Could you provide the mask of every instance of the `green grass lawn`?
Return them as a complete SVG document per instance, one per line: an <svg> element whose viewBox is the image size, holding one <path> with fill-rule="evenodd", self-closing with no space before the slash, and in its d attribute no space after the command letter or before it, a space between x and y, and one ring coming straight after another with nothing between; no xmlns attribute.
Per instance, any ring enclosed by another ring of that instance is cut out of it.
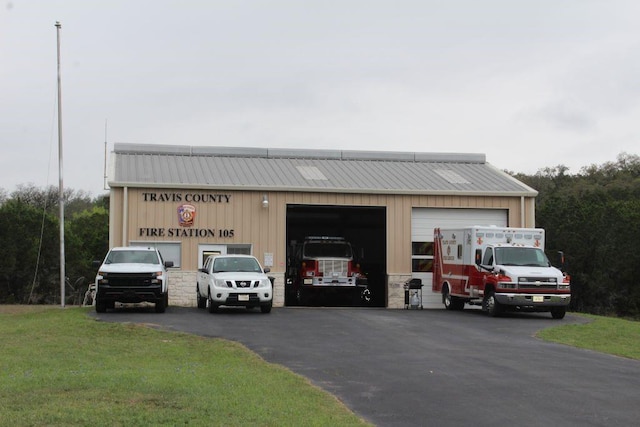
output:
<svg viewBox="0 0 640 427"><path fill-rule="evenodd" d="M309 383L306 379L282 367L268 363L241 345L227 340L203 338L186 334L161 331L141 325L99 322L86 315L88 309L35 306L1 306L0 314L0 426L28 426L53 425L58 426L113 425L274 426L357 426L368 425L332 396ZM562 325L541 331L537 335L543 339L640 360L640 322L588 315L590 323Z"/></svg>
<svg viewBox="0 0 640 427"><path fill-rule="evenodd" d="M588 315L580 315L590 319L590 323L564 325L551 328L540 331L537 336L543 339L568 345L602 352L633 359L640 360L640 322L608 317Z"/></svg>
<svg viewBox="0 0 640 427"><path fill-rule="evenodd" d="M140 325L97 322L86 315L87 309L77 308L30 307L0 312L0 426L53 425L113 425L274 426L350 426L368 425L334 397L309 383L306 379L282 367L268 363L239 344L221 339L208 339L185 334L160 331Z"/></svg>

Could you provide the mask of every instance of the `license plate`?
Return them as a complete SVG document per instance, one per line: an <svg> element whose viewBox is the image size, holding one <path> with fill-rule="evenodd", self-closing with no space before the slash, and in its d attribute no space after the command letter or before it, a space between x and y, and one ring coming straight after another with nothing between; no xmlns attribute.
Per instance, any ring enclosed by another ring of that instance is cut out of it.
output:
<svg viewBox="0 0 640 427"><path fill-rule="evenodd" d="M238 301L249 301L249 295L238 295Z"/></svg>
<svg viewBox="0 0 640 427"><path fill-rule="evenodd" d="M536 303L544 302L544 296L533 296L533 302Z"/></svg>

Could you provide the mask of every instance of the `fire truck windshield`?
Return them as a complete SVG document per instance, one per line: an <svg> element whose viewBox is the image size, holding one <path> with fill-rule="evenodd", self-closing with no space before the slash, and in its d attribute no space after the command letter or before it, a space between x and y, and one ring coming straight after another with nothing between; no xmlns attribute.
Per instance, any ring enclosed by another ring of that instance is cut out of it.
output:
<svg viewBox="0 0 640 427"><path fill-rule="evenodd" d="M496 265L516 266L548 267L550 264L545 254L542 250L537 248L517 247L496 247L495 249Z"/></svg>
<svg viewBox="0 0 640 427"><path fill-rule="evenodd" d="M313 258L352 258L352 252L351 247L348 243L340 242L310 242L305 244L304 249L304 257Z"/></svg>

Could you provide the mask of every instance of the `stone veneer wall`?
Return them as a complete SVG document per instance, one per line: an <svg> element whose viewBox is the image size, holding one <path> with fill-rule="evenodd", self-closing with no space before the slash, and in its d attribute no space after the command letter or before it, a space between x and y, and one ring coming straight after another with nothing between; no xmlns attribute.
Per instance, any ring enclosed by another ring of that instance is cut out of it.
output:
<svg viewBox="0 0 640 427"><path fill-rule="evenodd" d="M387 308L401 309L405 309L404 300L404 284L407 280L411 279L411 275L389 275L387 282Z"/></svg>
<svg viewBox="0 0 640 427"><path fill-rule="evenodd" d="M169 306L197 307L196 297L197 271L191 271L169 270Z"/></svg>

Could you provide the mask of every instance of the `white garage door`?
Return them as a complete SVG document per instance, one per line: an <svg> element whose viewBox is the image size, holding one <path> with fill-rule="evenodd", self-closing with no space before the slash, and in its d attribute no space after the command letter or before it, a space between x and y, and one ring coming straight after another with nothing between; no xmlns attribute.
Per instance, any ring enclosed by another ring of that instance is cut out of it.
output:
<svg viewBox="0 0 640 427"><path fill-rule="evenodd" d="M428 308L443 308L440 293L435 294L431 292L433 249L433 231L435 227L446 228L453 228L471 226L508 226L508 211L504 209L474 209L424 208L413 208L412 213L412 274L414 278L421 278L423 285L423 305Z"/></svg>

